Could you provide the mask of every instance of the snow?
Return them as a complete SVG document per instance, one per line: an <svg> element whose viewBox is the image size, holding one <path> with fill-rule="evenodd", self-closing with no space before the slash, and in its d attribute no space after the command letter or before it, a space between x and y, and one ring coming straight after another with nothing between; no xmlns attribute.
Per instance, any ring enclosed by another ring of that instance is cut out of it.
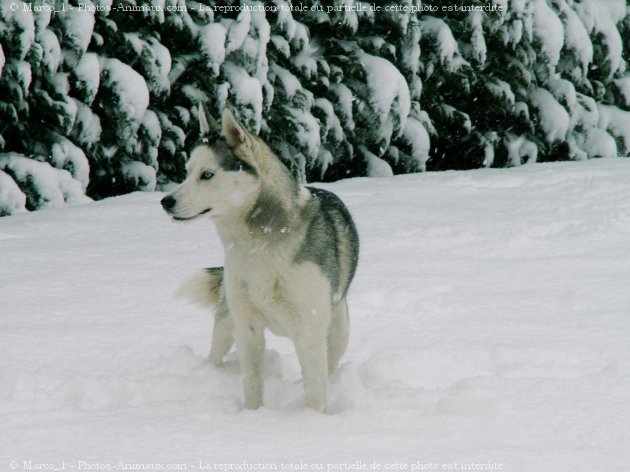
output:
<svg viewBox="0 0 630 472"><path fill-rule="evenodd" d="M42 31L49 26L52 17L52 13L53 13L52 9L39 9L38 11L34 11L34 19L36 34Z"/></svg>
<svg viewBox="0 0 630 472"><path fill-rule="evenodd" d="M407 32L405 40L404 46L400 52L401 58L400 56L401 63L415 78L419 79L421 63L421 51L420 47L421 29L419 25L414 22ZM418 92L417 96L419 99L420 95Z"/></svg>
<svg viewBox="0 0 630 472"><path fill-rule="evenodd" d="M274 0L274 4L276 5L277 9L277 18L276 23L288 40L292 39L295 34L296 28L296 24L293 18L292 13L292 9L290 5L284 0Z"/></svg>
<svg viewBox="0 0 630 472"><path fill-rule="evenodd" d="M127 178L135 182L134 187L139 189L140 191L151 192L155 190L157 181L156 169L139 161L127 161L122 166L122 171Z"/></svg>
<svg viewBox="0 0 630 472"><path fill-rule="evenodd" d="M26 203L26 197L12 178L6 173L0 170L0 217L16 213L26 211L25 205ZM0 241L2 238L1 233L0 235Z"/></svg>
<svg viewBox="0 0 630 472"><path fill-rule="evenodd" d="M147 110L144 117L142 124L143 129L145 130L148 138L151 145L156 147L158 146L162 136L162 130L159 119L156 113L151 110ZM179 107L178 111L182 114L189 115L189 111L183 108L184 107ZM157 165L157 161L155 164Z"/></svg>
<svg viewBox="0 0 630 472"><path fill-rule="evenodd" d="M68 171L54 168L47 163L38 161L17 153L0 154L0 170L8 173L19 183L34 187L37 190L30 189L29 202L30 207L37 208L49 208L60 207L67 203L71 204L91 201L84 193L81 183L73 178Z"/></svg>
<svg viewBox="0 0 630 472"><path fill-rule="evenodd" d="M373 110L377 115L381 125L379 129L380 139L387 143L394 137L399 137L402 132L411 107L410 94L407 83L398 69L386 59L360 52L357 56L366 73L366 81L370 91L368 99ZM396 129L396 124L393 119L394 115L397 119L399 129Z"/></svg>
<svg viewBox="0 0 630 472"><path fill-rule="evenodd" d="M10 66L15 68L15 72L17 81L24 95L24 96L28 95L30 86L32 81L32 71L31 66L28 62L24 61L14 61L10 62Z"/></svg>
<svg viewBox="0 0 630 472"><path fill-rule="evenodd" d="M336 96L335 108L341 120L342 120L343 128L349 131L354 130L355 126L353 115L353 105L354 97L352 91L344 84L338 83L331 86L331 90Z"/></svg>
<svg viewBox="0 0 630 472"><path fill-rule="evenodd" d="M243 110L247 110L249 122L253 125L251 131L258 133L260 129L262 121L262 110L263 100L262 87L260 81L256 78L251 76L241 67L231 62L226 62L223 67L223 71L230 84L230 96Z"/></svg>
<svg viewBox="0 0 630 472"><path fill-rule="evenodd" d="M622 110L613 106L608 105L598 104L599 118L599 128L608 130L614 137L618 138L623 146L623 150L620 149L624 155L630 155L630 112Z"/></svg>
<svg viewBox="0 0 630 472"><path fill-rule="evenodd" d="M550 143L561 141L565 139L570 128L570 117L567 111L553 96L550 92L542 88L536 88L529 93L529 98L532 105L537 111L540 126L545 134L546 140Z"/></svg>
<svg viewBox="0 0 630 472"><path fill-rule="evenodd" d="M290 43L293 48L297 51L303 51L309 43L309 32L308 27L299 21L293 20L293 33L290 39Z"/></svg>
<svg viewBox="0 0 630 472"><path fill-rule="evenodd" d="M2 77L2 71L6 60L3 49L1 43L0 46L0 77Z"/></svg>
<svg viewBox="0 0 630 472"><path fill-rule="evenodd" d="M60 14L56 15L58 19L63 27L64 37L65 41L76 51L82 54L86 52L91 40L94 29L95 21L94 15L92 11L88 9L79 9L75 8L67 14Z"/></svg>
<svg viewBox="0 0 630 472"><path fill-rule="evenodd" d="M427 131L420 121L412 117L408 117L405 123L403 134L404 140L411 144L412 151L411 155L417 164L420 170L426 170L426 163L429 158L430 144L430 138Z"/></svg>
<svg viewBox="0 0 630 472"><path fill-rule="evenodd" d="M450 105L446 104L442 104L440 107L440 111L450 122L455 123L459 126L463 127L467 133L470 133L472 129L472 122L468 114L457 109Z"/></svg>
<svg viewBox="0 0 630 472"><path fill-rule="evenodd" d="M77 180L81 186L84 193L89 183L89 163L83 151L77 146L69 140L60 135L52 146L50 156L53 164L56 168L68 170L71 173L73 178Z"/></svg>
<svg viewBox="0 0 630 472"><path fill-rule="evenodd" d="M478 63L482 65L485 64L487 57L487 47L484 36L482 24L483 22L483 15L479 12L471 12L468 17L468 21L472 29L471 42L473 56Z"/></svg>
<svg viewBox="0 0 630 472"><path fill-rule="evenodd" d="M393 177L393 171L388 163L368 150L366 147L362 146L360 148L361 155L362 153L367 163L367 175L370 177Z"/></svg>
<svg viewBox="0 0 630 472"><path fill-rule="evenodd" d="M96 114L87 106L78 100L74 100L77 107L74 132L76 136L76 142L88 148L90 148L96 144L100 139L102 128L100 122L100 117Z"/></svg>
<svg viewBox="0 0 630 472"><path fill-rule="evenodd" d="M270 39L276 50L285 58L290 58L290 47L288 41L284 38L280 36L276 35L272 35Z"/></svg>
<svg viewBox="0 0 630 472"><path fill-rule="evenodd" d="M323 146L319 150L317 158L317 164L320 170L320 178L323 179L327 169L335 160L331 152Z"/></svg>
<svg viewBox="0 0 630 472"><path fill-rule="evenodd" d="M0 5L1 12L0 16L3 21L3 26L12 38L14 43L18 45L17 58L20 60L24 60L34 41L35 37L35 25L33 15L28 9L26 3L20 0L16 0L12 2L3 1Z"/></svg>
<svg viewBox="0 0 630 472"><path fill-rule="evenodd" d="M510 84L506 82L496 78L494 78L485 84L486 87L494 97L498 98L502 100L507 100L510 104L514 106L516 102L516 98L514 93L511 88Z"/></svg>
<svg viewBox="0 0 630 472"><path fill-rule="evenodd" d="M301 83L297 77L287 70L274 63L271 67L270 71L277 81L276 86L280 85L285 97L289 100L293 98L296 93L302 89Z"/></svg>
<svg viewBox="0 0 630 472"><path fill-rule="evenodd" d="M213 71L217 77L219 74L221 65L225 59L225 47L226 35L227 33L224 27L218 23L210 23L200 29L199 38L201 50Z"/></svg>
<svg viewBox="0 0 630 472"><path fill-rule="evenodd" d="M51 81L51 85L53 86L55 91L63 96L62 101L67 102L66 108L72 110L71 116L76 116L76 105L74 102L74 100L69 97L70 87L68 77L68 73L62 72L57 72L53 77ZM74 122L74 118L72 121Z"/></svg>
<svg viewBox="0 0 630 472"><path fill-rule="evenodd" d="M98 56L94 53L85 53L73 71L77 78L80 84L80 88L84 90L85 96L86 104L91 104L97 94L100 83L100 68Z"/></svg>
<svg viewBox="0 0 630 472"><path fill-rule="evenodd" d="M459 50L458 45L448 25L442 19L429 16L423 16L420 22L421 27L423 32L435 39L437 48L437 52L441 63L445 65L450 71L457 71L461 65L465 63L459 55Z"/></svg>
<svg viewBox="0 0 630 472"><path fill-rule="evenodd" d="M338 5L334 5L339 7L339 9L336 14L338 17L336 23L344 26L348 29L351 34L355 34L358 28L359 24L359 18L357 14L356 7L354 9L353 6L357 3L361 4L352 0L341 0Z"/></svg>
<svg viewBox="0 0 630 472"><path fill-rule="evenodd" d="M586 153L589 158L596 158L600 157L607 158L613 158L618 156L618 152L616 143L614 137L610 135L607 131L597 128L590 128L581 139L582 143L581 147Z"/></svg>
<svg viewBox="0 0 630 472"><path fill-rule="evenodd" d="M626 107L630 107L630 76L626 76L615 80L614 82L620 93L622 97L623 102L621 103ZM1 70L1 63L0 65L0 72Z"/></svg>
<svg viewBox="0 0 630 472"><path fill-rule="evenodd" d="M306 77L311 79L315 79L317 74L317 53L315 49L309 45L305 47L297 54L290 58L292 64Z"/></svg>
<svg viewBox="0 0 630 472"><path fill-rule="evenodd" d="M117 103L120 111L123 115L135 122L141 121L149 104L149 92L144 78L137 72L129 66L116 59L101 58L100 58L103 74L107 74L107 81L112 90L113 94L118 97Z"/></svg>
<svg viewBox="0 0 630 472"><path fill-rule="evenodd" d="M559 3L560 10L564 16L565 20L564 30L566 46L574 51L580 58L582 69L582 76L585 77L588 72L588 68L593 60L594 48L587 30L574 9L564 2Z"/></svg>
<svg viewBox="0 0 630 472"><path fill-rule="evenodd" d="M38 37L38 41L41 45L43 54L42 57L43 64L47 67L49 73L55 73L61 61L61 48L56 35L50 29L46 29L40 33Z"/></svg>
<svg viewBox="0 0 630 472"><path fill-rule="evenodd" d="M266 356L266 407L254 412L241 410L239 367L232 352L224 369L212 368L206 361L213 320L207 311L170 298L178 284L198 268L222 264L222 248L210 221L175 225L160 209L160 194L135 194L91 204L22 214L1 219L0 327L3 356L0 361L0 410L5 434L0 435L0 464L39 462L78 467L79 460L103 464L180 463L192 466L231 464L322 464L323 470L360 461L381 466L437 464L498 463L507 472L580 472L624 470L627 460L630 385L629 290L630 160L612 159L571 163L550 163L513 169L431 173L376 179L355 179L323 186L339 194L354 214L363 243L359 270L350 292L351 341L340 370L330 380L330 416L303 410L303 390L296 358L289 342L269 335Z"/></svg>
<svg viewBox="0 0 630 472"><path fill-rule="evenodd" d="M151 91L157 94L161 94L169 91L170 87L169 75L171 71L172 60L168 49L154 38L150 38L144 41L139 33L134 32L132 33L124 33L123 35L127 43L133 50L137 58L142 60L144 68L146 72L148 82L151 87Z"/></svg>
<svg viewBox="0 0 630 472"><path fill-rule="evenodd" d="M598 32L602 35L608 51L607 60L610 66L609 78L613 77L615 73L623 67L623 43L619 32L616 27L616 24L623 20L626 14L626 7L625 0L584 0L583 2L575 3L574 8L592 37Z"/></svg>
<svg viewBox="0 0 630 472"><path fill-rule="evenodd" d="M263 11L255 9L251 15L251 27L250 36L246 39L254 44L253 48L256 53L250 57L255 58L256 68L255 76L262 84L266 83L269 69L267 54L267 45L270 40L270 26ZM259 2L253 2L254 6L261 7L264 5ZM248 48L244 44L241 51L242 52Z"/></svg>
<svg viewBox="0 0 630 472"><path fill-rule="evenodd" d="M576 117L577 123L582 124L585 128L589 128L597 126L599 121L599 112L597 104L593 98L583 94L577 93L578 109L577 107Z"/></svg>
<svg viewBox="0 0 630 472"><path fill-rule="evenodd" d="M170 82L169 75L171 71L172 61L169 49L154 38L149 38L147 41L147 46L151 52L150 56L151 66L151 80L155 82L154 87L158 93L164 93L170 91Z"/></svg>
<svg viewBox="0 0 630 472"><path fill-rule="evenodd" d="M551 8L546 0L534 0L533 7L533 11L535 26L534 30L538 39L541 43L542 52L547 56L551 70L555 70L560 58L560 53L564 44L564 28L562 22Z"/></svg>
<svg viewBox="0 0 630 472"><path fill-rule="evenodd" d="M319 109L324 114L324 118L320 125L322 130L322 136L329 136L334 142L338 143L342 141L344 137L344 132L338 117L335 113L333 104L328 100L324 98L316 98L313 103L313 107Z"/></svg>
<svg viewBox="0 0 630 472"><path fill-rule="evenodd" d="M287 111L290 116L290 121L296 127L295 134L298 144L296 144L305 155L313 160L318 158L319 151L321 144L320 127L318 122L309 111L293 108L289 108Z"/></svg>
<svg viewBox="0 0 630 472"><path fill-rule="evenodd" d="M251 14L248 9L244 9L239 14L236 21L230 20L224 20L224 25L226 26L227 34L227 40L225 48L225 56L237 50L241 47L247 36L250 28Z"/></svg>
<svg viewBox="0 0 630 472"><path fill-rule="evenodd" d="M493 165L495 157L495 147L500 139L497 132L491 131L485 134L482 141L484 148L484 156L483 167L489 167Z"/></svg>
<svg viewBox="0 0 630 472"><path fill-rule="evenodd" d="M534 163L537 161L538 153L538 148L536 144L522 136L516 136L508 134L506 142L506 146L508 151L508 158L512 166L520 166L523 162L528 163Z"/></svg>
<svg viewBox="0 0 630 472"><path fill-rule="evenodd" d="M547 84L549 90L560 103L567 108L570 113L573 114L577 107L578 100L577 99L577 93L572 82L561 78L558 74L549 80Z"/></svg>

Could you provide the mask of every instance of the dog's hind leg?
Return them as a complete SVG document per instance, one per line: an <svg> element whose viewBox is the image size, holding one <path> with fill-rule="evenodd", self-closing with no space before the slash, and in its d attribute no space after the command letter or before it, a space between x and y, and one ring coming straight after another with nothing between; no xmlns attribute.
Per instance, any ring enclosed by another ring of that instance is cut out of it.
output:
<svg viewBox="0 0 630 472"><path fill-rule="evenodd" d="M306 406L320 412L324 412L326 408L326 401L328 382L326 359L326 354L325 335L322 335L320 340L318 336L310 336L295 340L295 344L304 379L306 395Z"/></svg>
<svg viewBox="0 0 630 472"><path fill-rule="evenodd" d="M339 303L333 306L332 312L332 316L327 338L328 354L328 375L332 374L337 368L340 360L347 348L349 337L349 323L348 308L346 298L343 298Z"/></svg>
<svg viewBox="0 0 630 472"><path fill-rule="evenodd" d="M234 343L234 324L229 312L226 301L223 299L217 308L214 325L211 348L209 356L209 361L216 366L221 366L225 357Z"/></svg>

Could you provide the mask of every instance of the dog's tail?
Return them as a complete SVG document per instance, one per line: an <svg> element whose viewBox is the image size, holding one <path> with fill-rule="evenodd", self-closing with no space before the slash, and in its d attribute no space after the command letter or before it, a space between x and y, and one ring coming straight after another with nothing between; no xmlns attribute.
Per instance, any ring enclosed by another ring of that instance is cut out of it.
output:
<svg viewBox="0 0 630 472"><path fill-rule="evenodd" d="M175 294L178 297L184 298L202 306L206 306L217 307L224 299L224 285L223 281L224 267L214 267L205 269L190 278L178 288Z"/></svg>

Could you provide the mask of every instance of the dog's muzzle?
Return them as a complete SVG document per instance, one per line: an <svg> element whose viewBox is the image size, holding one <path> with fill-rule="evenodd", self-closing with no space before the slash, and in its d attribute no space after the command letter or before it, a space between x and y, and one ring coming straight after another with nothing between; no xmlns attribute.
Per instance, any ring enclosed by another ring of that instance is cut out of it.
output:
<svg viewBox="0 0 630 472"><path fill-rule="evenodd" d="M174 210L177 204L176 198L170 195L165 197L161 200L161 204L164 209L174 220L181 221L186 221L194 219L211 211L211 208L206 209L193 216L187 217L176 216L174 213Z"/></svg>

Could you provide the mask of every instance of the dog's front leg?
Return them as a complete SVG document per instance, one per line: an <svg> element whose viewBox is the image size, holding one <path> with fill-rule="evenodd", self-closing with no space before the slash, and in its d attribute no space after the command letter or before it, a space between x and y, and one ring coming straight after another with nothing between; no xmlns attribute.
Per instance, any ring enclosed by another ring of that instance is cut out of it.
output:
<svg viewBox="0 0 630 472"><path fill-rule="evenodd" d="M263 372L265 343L264 338L264 326L259 322L254 319L255 312L243 313L236 309L234 314L236 347L242 373L244 397L244 407L250 409L256 409L263 405Z"/></svg>
<svg viewBox="0 0 630 472"><path fill-rule="evenodd" d="M218 366L223 365L223 360L229 351L234 342L234 328L233 321L227 307L227 303L223 302L216 311L211 348L209 356L209 360L213 365Z"/></svg>

